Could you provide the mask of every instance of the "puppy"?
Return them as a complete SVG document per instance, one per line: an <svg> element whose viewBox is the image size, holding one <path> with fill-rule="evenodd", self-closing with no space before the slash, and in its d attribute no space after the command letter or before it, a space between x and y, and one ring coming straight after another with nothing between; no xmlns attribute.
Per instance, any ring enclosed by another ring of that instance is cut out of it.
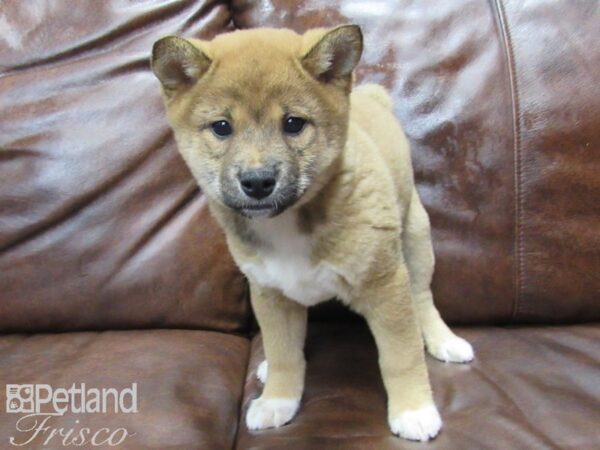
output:
<svg viewBox="0 0 600 450"><path fill-rule="evenodd" d="M262 395L251 403L245 419L249 430L277 427L289 422L298 411L304 386L305 360L303 352L308 307L335 297L365 317L377 344L381 371L388 397L388 418L392 432L406 439L425 441L437 436L442 424L433 400L424 357L423 341L430 355L443 361L468 362L474 357L470 344L450 331L435 308L430 287L434 262L428 217L414 185L409 145L393 114L391 100L383 88L371 84L352 89L353 73L362 53L362 34L358 26L348 25L330 29L313 29L301 35L286 29L258 29L222 34L210 42L169 36L154 43L151 62L154 73L161 82L168 118L181 154L208 199L210 210L225 231L230 252L250 283L252 305L262 332L266 360L257 371L265 383Z"/></svg>

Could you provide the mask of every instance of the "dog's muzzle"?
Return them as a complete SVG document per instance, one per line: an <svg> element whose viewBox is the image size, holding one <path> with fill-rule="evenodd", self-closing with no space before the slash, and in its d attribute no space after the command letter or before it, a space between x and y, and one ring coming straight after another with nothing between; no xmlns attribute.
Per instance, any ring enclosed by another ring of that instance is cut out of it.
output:
<svg viewBox="0 0 600 450"><path fill-rule="evenodd" d="M236 181L234 189L228 189L223 191L224 202L229 208L233 209L245 217L273 217L280 214L295 203L298 198L296 190L296 183L292 182L283 178L278 178L272 175L272 173L263 171L259 171L252 173L242 173Z"/></svg>

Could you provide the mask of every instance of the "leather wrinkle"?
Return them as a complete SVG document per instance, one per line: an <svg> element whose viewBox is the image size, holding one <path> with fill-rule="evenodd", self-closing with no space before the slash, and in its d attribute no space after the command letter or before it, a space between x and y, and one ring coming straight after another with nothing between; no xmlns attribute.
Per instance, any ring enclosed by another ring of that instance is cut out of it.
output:
<svg viewBox="0 0 600 450"><path fill-rule="evenodd" d="M194 183L190 183L178 200L174 201L172 206L166 211L160 219L155 222L140 236L138 240L133 243L122 259L115 266L115 268L103 282L108 283L126 266L127 262L133 258L138 252L158 234L163 230L166 224L184 210L187 206L201 195L199 188Z"/></svg>
<svg viewBox="0 0 600 450"><path fill-rule="evenodd" d="M46 232L51 230L65 222L67 218L73 217L85 209L93 206L94 201L102 197L112 188L116 188L122 182L132 173L141 167L150 159L151 155L162 149L171 136L170 131L165 131L163 138L157 140L156 145L151 146L144 152L142 152L136 160L129 164L92 190L79 196L75 196L69 203L60 210L53 213L47 219L12 239L12 241L0 247L0 252L6 253Z"/></svg>

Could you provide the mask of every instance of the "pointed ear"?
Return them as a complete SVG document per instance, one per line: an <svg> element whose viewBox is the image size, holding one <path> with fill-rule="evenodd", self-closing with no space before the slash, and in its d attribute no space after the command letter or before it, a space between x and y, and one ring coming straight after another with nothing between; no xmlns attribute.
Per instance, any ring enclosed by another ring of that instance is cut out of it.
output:
<svg viewBox="0 0 600 450"><path fill-rule="evenodd" d="M326 32L321 38L306 54L302 60L302 64L308 72L318 79L325 82L339 80L350 81L352 72L358 63L362 54L363 44L363 39L360 27L356 25L344 25Z"/></svg>
<svg viewBox="0 0 600 450"><path fill-rule="evenodd" d="M185 39L174 36L168 36L155 42L152 49L151 66L154 73L166 90L174 90L182 86L194 84L209 68L211 61L204 53L190 42Z"/></svg>

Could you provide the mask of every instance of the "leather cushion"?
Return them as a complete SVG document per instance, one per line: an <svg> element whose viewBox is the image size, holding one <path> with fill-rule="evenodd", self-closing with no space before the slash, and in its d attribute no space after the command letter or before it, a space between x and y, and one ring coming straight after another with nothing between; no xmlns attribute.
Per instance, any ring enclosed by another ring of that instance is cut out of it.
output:
<svg viewBox="0 0 600 450"><path fill-rule="evenodd" d="M249 317L246 283L229 256L223 235L208 213L206 201L176 150L160 97L160 85L150 71L149 56L153 41L167 34L210 37L229 28L230 13L223 3L209 1L164 3L108 1L80 3L75 8L70 0L50 2L3 2L0 17L3 31L0 40L0 229L0 331L48 331L123 328L178 327L238 331L246 327Z"/></svg>
<svg viewBox="0 0 600 450"><path fill-rule="evenodd" d="M275 26L290 27L299 31L318 26L332 26L351 22L361 24L365 35L365 51L357 72L358 80L382 83L391 90L396 112L412 144L417 186L431 218L437 266L433 284L434 294L443 316L453 323L581 322L600 319L600 279L597 275L600 264L600 177L600 127L596 126L600 115L600 83L596 82L600 66L599 3L591 1L573 2L568 0L535 2L467 0L440 1L273 0L233 0L233 21L237 27Z"/></svg>
<svg viewBox="0 0 600 450"><path fill-rule="evenodd" d="M122 389L137 383L138 413L67 413L63 416L51 418L47 424L52 429L62 428L79 430L87 426L94 432L106 426L112 431L122 427L135 434L124 441L118 448L135 450L154 449L179 449L184 450L231 449L236 435L239 407L249 351L248 339L214 332L173 330L152 330L148 331L127 331L24 335L9 335L0 338L0 403L3 409L0 413L0 438L7 449L9 437L15 437L20 444L30 437L30 433L16 433L16 421L25 414L5 413L6 400L4 384L48 384L55 388L68 388L85 382L86 388L111 388ZM29 449L62 448L60 437L54 437L47 446L42 445L48 432L25 447ZM111 446L92 447L89 443L83 448L116 448Z"/></svg>
<svg viewBox="0 0 600 450"><path fill-rule="evenodd" d="M597 343L600 338L600 325L580 325L571 327L467 328L455 330L473 344L476 352L476 360L468 365L445 364L428 357L428 366L436 403L444 421L443 432L426 448L439 449L525 449L571 449L598 448L600 444L600 431L596 425L600 420L600 387L597 381L600 377L600 349ZM291 423L279 429L251 432L240 425L238 449L377 449L384 450L418 448L416 444L394 437L387 427L386 398L377 362L376 347L365 324L313 324L309 328L306 350L307 375L304 395L299 413ZM256 379L256 367L264 358L261 340L258 336L253 342L244 396L244 415L251 400L260 394L262 387Z"/></svg>

